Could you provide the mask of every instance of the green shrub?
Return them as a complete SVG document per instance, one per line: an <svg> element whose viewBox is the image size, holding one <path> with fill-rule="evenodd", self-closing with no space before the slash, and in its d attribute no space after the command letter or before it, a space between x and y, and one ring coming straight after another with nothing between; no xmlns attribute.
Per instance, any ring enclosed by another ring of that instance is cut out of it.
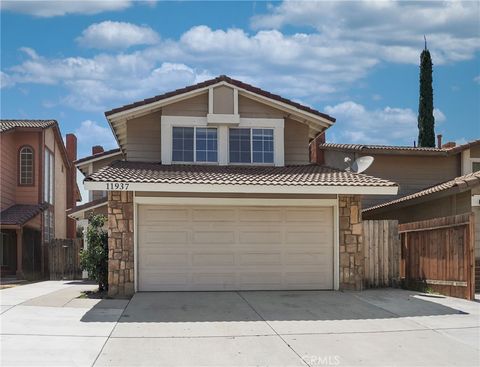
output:
<svg viewBox="0 0 480 367"><path fill-rule="evenodd" d="M103 227L107 218L102 215L92 215L89 219L89 223L87 229L87 248L81 251L80 256L80 264L83 270L87 271L90 279L92 279L98 282L100 292L108 289L108 234Z"/></svg>

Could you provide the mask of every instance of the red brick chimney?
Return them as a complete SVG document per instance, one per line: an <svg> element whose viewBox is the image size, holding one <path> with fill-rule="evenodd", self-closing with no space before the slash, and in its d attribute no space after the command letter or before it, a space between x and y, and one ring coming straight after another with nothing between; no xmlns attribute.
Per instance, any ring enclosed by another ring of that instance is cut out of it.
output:
<svg viewBox="0 0 480 367"><path fill-rule="evenodd" d="M311 141L310 146L310 162L312 163L316 163L321 165L325 164L324 151L318 147L320 146L318 145L325 143L326 141L325 131L320 133Z"/></svg>
<svg viewBox="0 0 480 367"><path fill-rule="evenodd" d="M73 134L66 134L66 148L68 160L70 161L71 167L70 171L68 172L67 197L66 203L68 209L72 208L76 206L76 201L77 197L76 186L77 170L73 163L77 158L77 137ZM73 219L67 217L67 238L76 238L76 221Z"/></svg>
<svg viewBox="0 0 480 367"><path fill-rule="evenodd" d="M104 152L104 148L102 146L98 145L92 147L92 155L93 155L97 154L102 153Z"/></svg>

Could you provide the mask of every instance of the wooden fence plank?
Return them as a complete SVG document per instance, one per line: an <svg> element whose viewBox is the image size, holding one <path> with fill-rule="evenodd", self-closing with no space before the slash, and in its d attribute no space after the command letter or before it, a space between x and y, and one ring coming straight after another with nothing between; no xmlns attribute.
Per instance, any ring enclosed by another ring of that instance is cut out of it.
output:
<svg viewBox="0 0 480 367"><path fill-rule="evenodd" d="M393 220L369 220L363 222L364 249L365 263L365 279L364 284L366 288L377 287L384 287L398 284L401 256L401 243L398 237L398 222Z"/></svg>
<svg viewBox="0 0 480 367"><path fill-rule="evenodd" d="M80 267L80 251L83 247L83 243L82 239L54 239L48 244L49 262L48 267L50 274L50 280L75 279L82 279L82 271Z"/></svg>
<svg viewBox="0 0 480 367"><path fill-rule="evenodd" d="M470 213L455 216L445 217L399 225L399 230L402 234L401 239L402 256L405 268L403 276L407 284L423 284L441 293L452 296L473 299L474 275L473 271L474 267L472 259L474 233L472 235L473 217Z"/></svg>

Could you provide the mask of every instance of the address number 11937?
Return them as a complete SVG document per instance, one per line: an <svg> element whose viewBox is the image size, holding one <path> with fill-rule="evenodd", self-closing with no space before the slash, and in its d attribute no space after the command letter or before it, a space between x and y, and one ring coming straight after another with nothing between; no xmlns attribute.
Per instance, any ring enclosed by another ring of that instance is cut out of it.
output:
<svg viewBox="0 0 480 367"><path fill-rule="evenodd" d="M128 190L129 184L130 183L112 182L108 182L110 183L106 183L106 190L115 190L124 191Z"/></svg>

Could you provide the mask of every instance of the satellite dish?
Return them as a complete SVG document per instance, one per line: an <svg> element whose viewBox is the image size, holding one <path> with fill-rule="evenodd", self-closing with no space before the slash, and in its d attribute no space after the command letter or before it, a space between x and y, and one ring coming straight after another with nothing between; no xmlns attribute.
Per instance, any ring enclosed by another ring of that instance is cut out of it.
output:
<svg viewBox="0 0 480 367"><path fill-rule="evenodd" d="M371 156L364 156L357 159L352 163L350 167L353 172L357 173L361 173L368 169L371 165L375 159Z"/></svg>

